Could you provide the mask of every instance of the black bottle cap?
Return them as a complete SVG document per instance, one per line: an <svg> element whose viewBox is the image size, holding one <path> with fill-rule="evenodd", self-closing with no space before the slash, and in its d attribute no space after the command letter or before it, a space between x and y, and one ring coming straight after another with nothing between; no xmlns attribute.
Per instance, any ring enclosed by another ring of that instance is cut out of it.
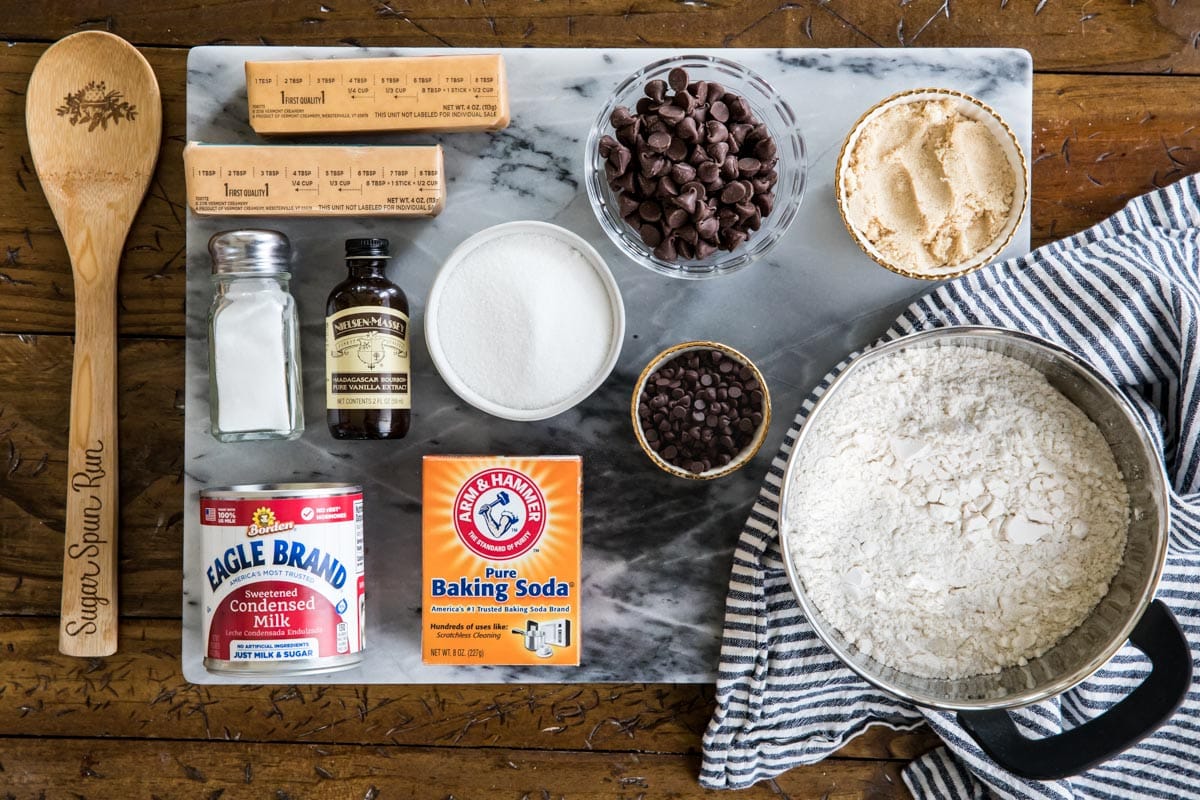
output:
<svg viewBox="0 0 1200 800"><path fill-rule="evenodd" d="M389 258L389 240L384 238L357 238L345 240L346 258Z"/></svg>

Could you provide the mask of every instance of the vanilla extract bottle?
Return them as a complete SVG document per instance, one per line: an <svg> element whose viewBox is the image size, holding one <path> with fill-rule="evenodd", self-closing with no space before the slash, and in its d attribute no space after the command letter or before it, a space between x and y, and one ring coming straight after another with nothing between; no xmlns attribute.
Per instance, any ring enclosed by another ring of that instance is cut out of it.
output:
<svg viewBox="0 0 1200 800"><path fill-rule="evenodd" d="M381 238L362 238L346 240L347 278L334 287L326 303L326 397L328 426L335 439L400 439L409 432L411 413L409 329L409 306L405 293L384 275L389 256L389 241Z"/></svg>

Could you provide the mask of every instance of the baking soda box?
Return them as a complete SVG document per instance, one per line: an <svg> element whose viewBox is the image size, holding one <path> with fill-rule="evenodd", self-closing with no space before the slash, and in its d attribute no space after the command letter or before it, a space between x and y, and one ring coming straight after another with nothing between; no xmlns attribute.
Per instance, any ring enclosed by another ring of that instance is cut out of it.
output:
<svg viewBox="0 0 1200 800"><path fill-rule="evenodd" d="M425 664L476 665L579 665L582 462L578 456L517 457L425 456L423 460L423 574L422 657Z"/></svg>

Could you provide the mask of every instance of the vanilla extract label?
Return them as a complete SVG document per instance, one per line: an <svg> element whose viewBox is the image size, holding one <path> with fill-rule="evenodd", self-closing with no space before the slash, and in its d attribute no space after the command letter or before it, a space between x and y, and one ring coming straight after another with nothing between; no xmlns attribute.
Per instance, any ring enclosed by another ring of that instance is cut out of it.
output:
<svg viewBox="0 0 1200 800"><path fill-rule="evenodd" d="M411 408L410 377L410 357L408 339L409 316L398 310L382 307L355 307L334 313L327 318L326 333L326 365L327 409Z"/></svg>

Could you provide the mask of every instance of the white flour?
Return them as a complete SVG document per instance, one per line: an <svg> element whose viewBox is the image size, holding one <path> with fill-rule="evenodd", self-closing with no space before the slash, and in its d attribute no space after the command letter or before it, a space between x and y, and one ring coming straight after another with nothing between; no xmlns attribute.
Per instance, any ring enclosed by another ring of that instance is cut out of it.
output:
<svg viewBox="0 0 1200 800"><path fill-rule="evenodd" d="M955 678L995 672L1039 656L1079 625L1105 593L1123 558L1130 500L1112 454L1097 426L1032 368L1011 358L966 346L902 350L855 372L808 436L787 501L789 546L809 597L846 639L888 666L924 677Z"/></svg>
<svg viewBox="0 0 1200 800"><path fill-rule="evenodd" d="M614 320L609 294L600 276L582 254L567 243L547 235L514 233L482 245L465 256L447 279L439 300L438 334L445 357L458 377L484 398L507 408L542 409L566 400L594 380L604 366L612 340Z"/></svg>

